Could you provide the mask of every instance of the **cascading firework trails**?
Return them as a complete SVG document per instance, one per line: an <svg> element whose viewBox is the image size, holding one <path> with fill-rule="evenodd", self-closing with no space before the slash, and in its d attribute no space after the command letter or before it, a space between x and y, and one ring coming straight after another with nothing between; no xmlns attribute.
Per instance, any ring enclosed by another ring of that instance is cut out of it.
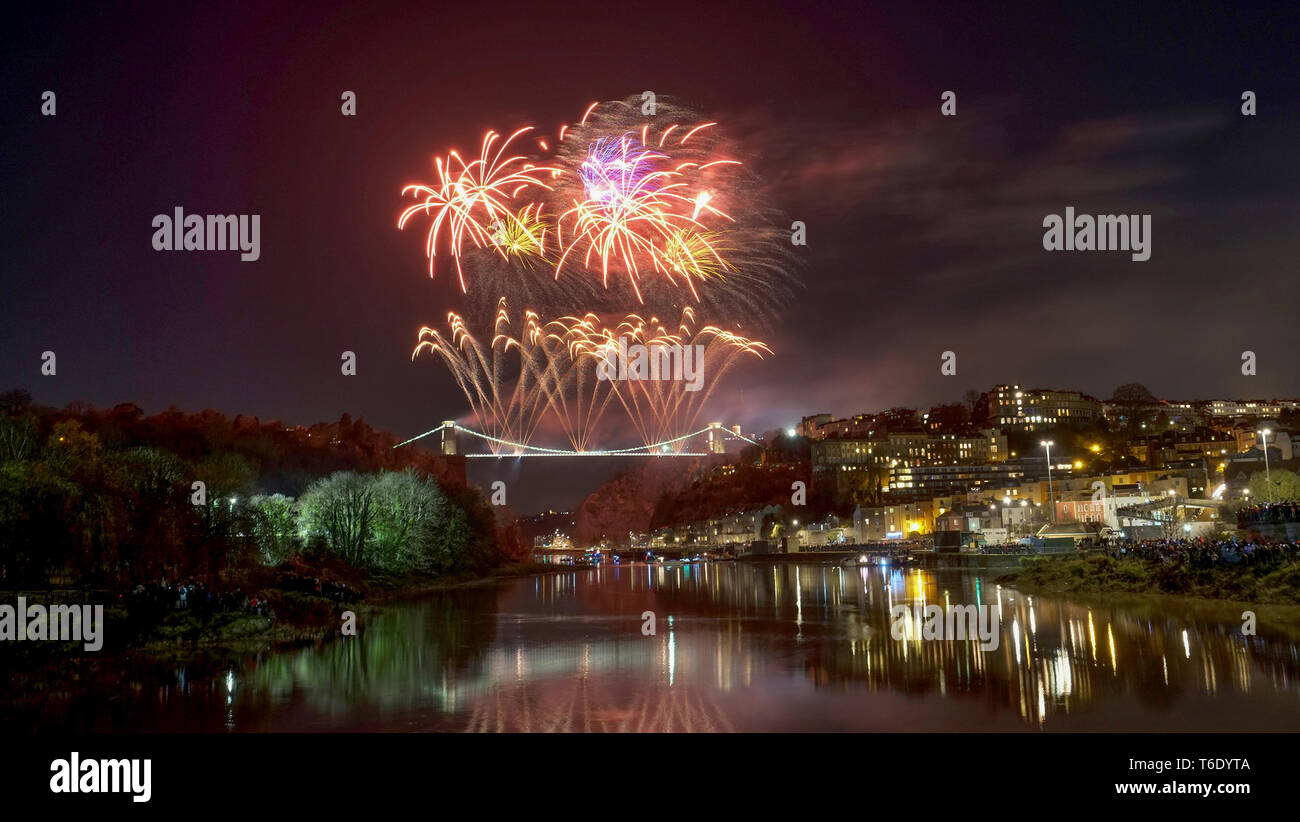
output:
<svg viewBox="0 0 1300 822"><path fill-rule="evenodd" d="M695 426L705 403L724 374L743 355L761 357L772 352L765 344L710 325L695 330L695 311L686 307L676 328L671 330L655 317L629 315L610 327L594 314L565 317L543 324L534 312L524 311L523 334L512 335L508 309L503 297L495 319L491 344L485 345L472 335L463 318L452 312L448 318L448 336L430 327L421 328L413 359L426 350L442 357L468 400L481 431L502 442L488 442L493 453L508 453L508 443L527 444L547 412L559 424L575 451L590 450L595 429L608 408L616 404L624 410L646 446L675 439ZM627 378L602 379L601 370L625 356L630 346L641 346L650 358L663 351L697 349L699 384L693 387L681 380L648 378L648 373ZM681 442L669 447L681 451Z"/></svg>
<svg viewBox="0 0 1300 822"><path fill-rule="evenodd" d="M486 346L471 333L464 319L452 311L448 316L449 335L445 336L435 329L426 326L419 330L419 341L412 354L412 360L425 349L442 357L470 404L472 412L482 432L505 442L528 443L545 410L546 381L552 379L547 346L538 344L542 337L540 323L532 312L525 312L524 333L517 338L510 335L510 320L503 297L493 325L491 342ZM501 443L488 442L494 454L501 451Z"/></svg>
<svg viewBox="0 0 1300 822"><path fill-rule="evenodd" d="M638 315L628 315L613 328L603 327L593 313L580 318L566 317L551 324L563 329L562 338L568 342L571 357L579 358L584 365L599 371L603 364L607 374L614 371L616 362L629 360L628 349L639 346L641 360L632 359L628 371L642 371L627 378L605 380L635 426L645 446L672 441L694 429L704 405L722 377L740 357L747 354L760 358L771 351L766 344L711 325L694 330L695 316L693 309L686 307L676 330L669 330L655 317L644 319ZM701 381L694 385L681 379L653 378L654 362L670 359L672 352L697 351L694 365ZM680 451L685 445L678 441L666 447Z"/></svg>
<svg viewBox="0 0 1300 822"><path fill-rule="evenodd" d="M762 329L792 292L787 237L756 178L744 169L738 146L725 138L719 125L661 98L654 115L644 114L638 99L590 105L578 122L561 128L554 142L522 127L503 139L496 131L484 136L477 159L467 162L454 150L436 160L436 183L407 185L402 192L420 200L402 211L397 224L403 229L417 215L430 220L424 247L432 277L440 250L452 256L469 312L449 315L450 337L423 327L415 354L426 348L442 357L466 395L483 432L507 442L526 443L546 420L556 421L576 451L592 448L597 424L610 406L621 408L647 445L685 434L722 376L739 355L771 353L766 345L736 333L741 327ZM598 363L617 345L700 346L707 376L704 390L689 390L678 381L598 379ZM491 316L492 342L485 346L469 329L475 316ZM512 305L528 305L520 335L511 335L506 296ZM671 332L655 317L681 314L682 322ZM697 312L726 321L693 329ZM528 139L537 147L532 157L523 152ZM609 326L601 316L624 317Z"/></svg>

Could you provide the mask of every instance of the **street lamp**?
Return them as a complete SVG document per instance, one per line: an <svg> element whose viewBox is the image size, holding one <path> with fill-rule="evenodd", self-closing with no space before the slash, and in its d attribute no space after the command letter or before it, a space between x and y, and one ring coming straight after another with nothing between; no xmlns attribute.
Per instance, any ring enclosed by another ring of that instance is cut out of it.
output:
<svg viewBox="0 0 1300 822"><path fill-rule="evenodd" d="M1268 501L1271 505L1273 501L1272 489L1267 450L1267 437L1271 432L1270 428L1257 431L1262 437L1262 445L1266 470L1266 484L1268 487Z"/></svg>
<svg viewBox="0 0 1300 822"><path fill-rule="evenodd" d="M1055 506L1054 493L1052 485L1051 470L1050 451L1053 441L1045 440L1039 442L1046 450L1046 457L1049 487L1049 497L1051 504L1051 521L1055 523Z"/></svg>
<svg viewBox="0 0 1300 822"><path fill-rule="evenodd" d="M1175 489L1169 489L1167 492L1170 498L1172 504L1168 520L1170 524L1170 536L1172 538L1178 519L1179 506L1178 505L1177 493Z"/></svg>

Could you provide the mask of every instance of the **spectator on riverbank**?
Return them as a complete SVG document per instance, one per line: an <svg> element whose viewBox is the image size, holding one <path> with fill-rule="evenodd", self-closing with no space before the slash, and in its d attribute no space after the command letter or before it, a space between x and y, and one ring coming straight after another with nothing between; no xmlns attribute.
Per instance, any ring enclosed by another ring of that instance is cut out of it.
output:
<svg viewBox="0 0 1300 822"><path fill-rule="evenodd" d="M1242 509L1238 512L1238 526L1244 526L1248 524L1260 524L1290 522L1296 522L1300 517L1300 503L1293 501L1284 501L1271 503L1261 503Z"/></svg>
<svg viewBox="0 0 1300 822"><path fill-rule="evenodd" d="M1186 539L1130 541L1111 541L1103 549L1111 558L1130 558L1167 563L1183 563L1195 567L1215 567L1238 564L1259 566L1280 564L1300 560L1300 544L1293 541L1237 540L1211 540L1198 538Z"/></svg>

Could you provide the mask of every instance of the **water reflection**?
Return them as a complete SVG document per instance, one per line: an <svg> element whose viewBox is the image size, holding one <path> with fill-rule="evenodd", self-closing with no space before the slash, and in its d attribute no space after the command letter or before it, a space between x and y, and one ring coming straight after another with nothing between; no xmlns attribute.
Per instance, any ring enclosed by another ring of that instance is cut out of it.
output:
<svg viewBox="0 0 1300 822"><path fill-rule="evenodd" d="M296 651L252 655L210 670L193 667L136 674L141 686L116 695L132 708L96 722L97 729L233 730L706 731L749 730L1300 730L1297 635L1263 630L1258 638L1241 636L1239 612L1220 606L1088 602L1027 596L974 574L891 569L725 563L678 567L640 565L581 570L443 593L372 618L363 635ZM999 614L998 648L983 652L979 640L924 640L919 629L896 641L890 634L891 605L988 605ZM641 634L645 610L656 614L656 635Z"/></svg>

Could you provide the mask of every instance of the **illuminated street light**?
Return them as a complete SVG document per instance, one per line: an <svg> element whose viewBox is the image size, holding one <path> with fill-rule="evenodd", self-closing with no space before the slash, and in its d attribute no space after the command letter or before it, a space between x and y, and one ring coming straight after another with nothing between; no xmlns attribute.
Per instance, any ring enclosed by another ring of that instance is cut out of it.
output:
<svg viewBox="0 0 1300 822"><path fill-rule="evenodd" d="M1271 429L1262 429L1258 431L1262 438L1262 445L1266 470L1266 484L1268 487L1268 500L1271 505L1273 498L1271 480L1271 476L1269 466L1267 448L1267 436L1271 433Z"/></svg>
<svg viewBox="0 0 1300 822"><path fill-rule="evenodd" d="M1046 450L1046 458L1048 475L1049 489L1049 497L1051 504L1051 519L1054 524L1055 521L1055 506L1054 493L1052 484L1051 471L1050 449L1054 441L1044 440L1039 442Z"/></svg>

